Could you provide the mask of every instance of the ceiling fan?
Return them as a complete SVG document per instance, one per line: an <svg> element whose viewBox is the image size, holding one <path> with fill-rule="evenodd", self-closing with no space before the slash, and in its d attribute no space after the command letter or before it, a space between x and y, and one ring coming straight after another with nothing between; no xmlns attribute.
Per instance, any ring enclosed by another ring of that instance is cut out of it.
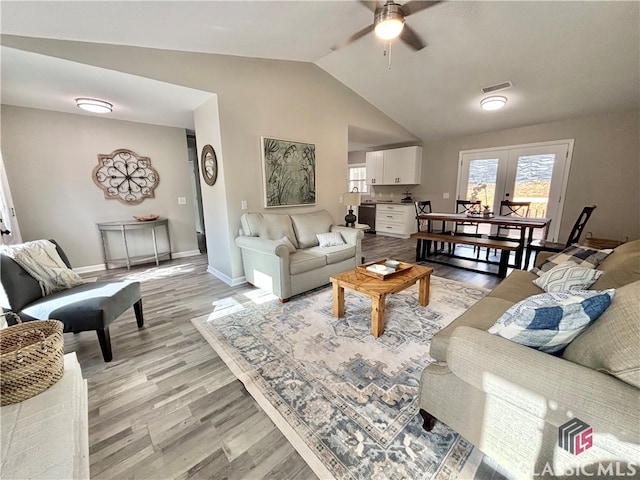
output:
<svg viewBox="0 0 640 480"><path fill-rule="evenodd" d="M396 3L392 0L387 0L384 4L376 1L366 1L362 0L359 2L374 12L374 22L370 25L357 32L341 43L332 47L334 51L344 47L348 45L372 31L374 31L379 38L389 41L399 36L404 42L416 51L423 49L427 45L414 30L405 24L405 18L408 16L440 3L443 0L437 1L412 0L403 5Z"/></svg>

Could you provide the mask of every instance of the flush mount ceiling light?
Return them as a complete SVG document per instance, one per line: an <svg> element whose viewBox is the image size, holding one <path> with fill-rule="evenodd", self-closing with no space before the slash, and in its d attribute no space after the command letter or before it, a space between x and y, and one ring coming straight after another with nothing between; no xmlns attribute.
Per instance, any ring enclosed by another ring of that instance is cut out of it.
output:
<svg viewBox="0 0 640 480"><path fill-rule="evenodd" d="M481 106L484 110L491 111L500 109L504 107L507 101L507 98L503 96L490 96L492 97L487 97L481 100Z"/></svg>
<svg viewBox="0 0 640 480"><path fill-rule="evenodd" d="M76 98L76 105L80 108L95 113L109 113L113 110L113 105L107 102L95 99L87 98Z"/></svg>
<svg viewBox="0 0 640 480"><path fill-rule="evenodd" d="M403 29L405 21L401 6L390 1L375 11L374 23L375 27L375 34L380 38L384 40L390 40L399 36Z"/></svg>

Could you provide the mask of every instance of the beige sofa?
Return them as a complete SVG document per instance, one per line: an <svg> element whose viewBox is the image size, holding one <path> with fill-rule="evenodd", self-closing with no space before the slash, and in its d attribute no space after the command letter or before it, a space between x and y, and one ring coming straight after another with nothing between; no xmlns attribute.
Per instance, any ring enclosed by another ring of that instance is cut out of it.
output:
<svg viewBox="0 0 640 480"><path fill-rule="evenodd" d="M617 248L597 268L605 272L590 289L616 288L616 294L609 308L585 331L568 346L560 358L490 334L486 331L513 304L529 296L544 292L531 282L537 277L531 272L515 270L488 295L434 337L430 349L434 362L424 370L420 383L420 407L427 431L434 427L436 419L448 425L494 460L515 478L599 478L616 476L638 478L640 467L640 241L632 241ZM592 427L592 447L577 456L558 446L559 427L575 417Z"/></svg>
<svg viewBox="0 0 640 480"><path fill-rule="evenodd" d="M331 216L325 209L317 212L302 214L288 214L246 213L241 216L241 235L236 238L235 243L241 249L244 271L247 282L272 293L284 301L292 296L329 283L329 277L356 267L361 258L361 241L364 235L362 230L335 225ZM320 247L316 234L338 231L346 244L336 246ZM284 236L288 238L296 249L291 253L282 241Z"/></svg>

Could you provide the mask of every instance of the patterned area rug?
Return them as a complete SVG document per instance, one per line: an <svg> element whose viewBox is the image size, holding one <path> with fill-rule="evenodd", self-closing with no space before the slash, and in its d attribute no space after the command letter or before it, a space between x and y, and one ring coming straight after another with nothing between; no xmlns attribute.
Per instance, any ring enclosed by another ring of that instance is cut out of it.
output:
<svg viewBox="0 0 640 480"><path fill-rule="evenodd" d="M320 478L357 479L457 479L468 461L473 447L457 434L439 422L431 433L424 432L418 410L418 385L421 372L432 360L428 354L430 338L484 296L487 290L432 276L429 307L419 307L417 287L387 297L384 335L376 339L370 333L371 300L360 294L345 290L346 316L339 319L332 316L332 290L327 288L296 297L284 305L275 299L264 303L242 303L229 299L217 302L211 315L195 318L192 322L312 468Z"/></svg>

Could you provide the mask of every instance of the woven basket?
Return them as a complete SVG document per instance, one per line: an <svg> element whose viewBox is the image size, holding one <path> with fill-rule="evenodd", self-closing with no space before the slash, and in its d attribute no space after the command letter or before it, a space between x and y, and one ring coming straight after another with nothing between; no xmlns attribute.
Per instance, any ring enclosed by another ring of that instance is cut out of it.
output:
<svg viewBox="0 0 640 480"><path fill-rule="evenodd" d="M622 240L607 239L601 238L594 238L591 232L587 232L584 239L582 243L585 246L596 249L613 249L627 242L628 238L626 237Z"/></svg>
<svg viewBox="0 0 640 480"><path fill-rule="evenodd" d="M8 312L18 323L13 326L0 330L0 402L2 406L20 402L41 393L57 382L62 376L64 368L63 328L62 322L55 320L34 321L22 323L20 317L12 312Z"/></svg>

